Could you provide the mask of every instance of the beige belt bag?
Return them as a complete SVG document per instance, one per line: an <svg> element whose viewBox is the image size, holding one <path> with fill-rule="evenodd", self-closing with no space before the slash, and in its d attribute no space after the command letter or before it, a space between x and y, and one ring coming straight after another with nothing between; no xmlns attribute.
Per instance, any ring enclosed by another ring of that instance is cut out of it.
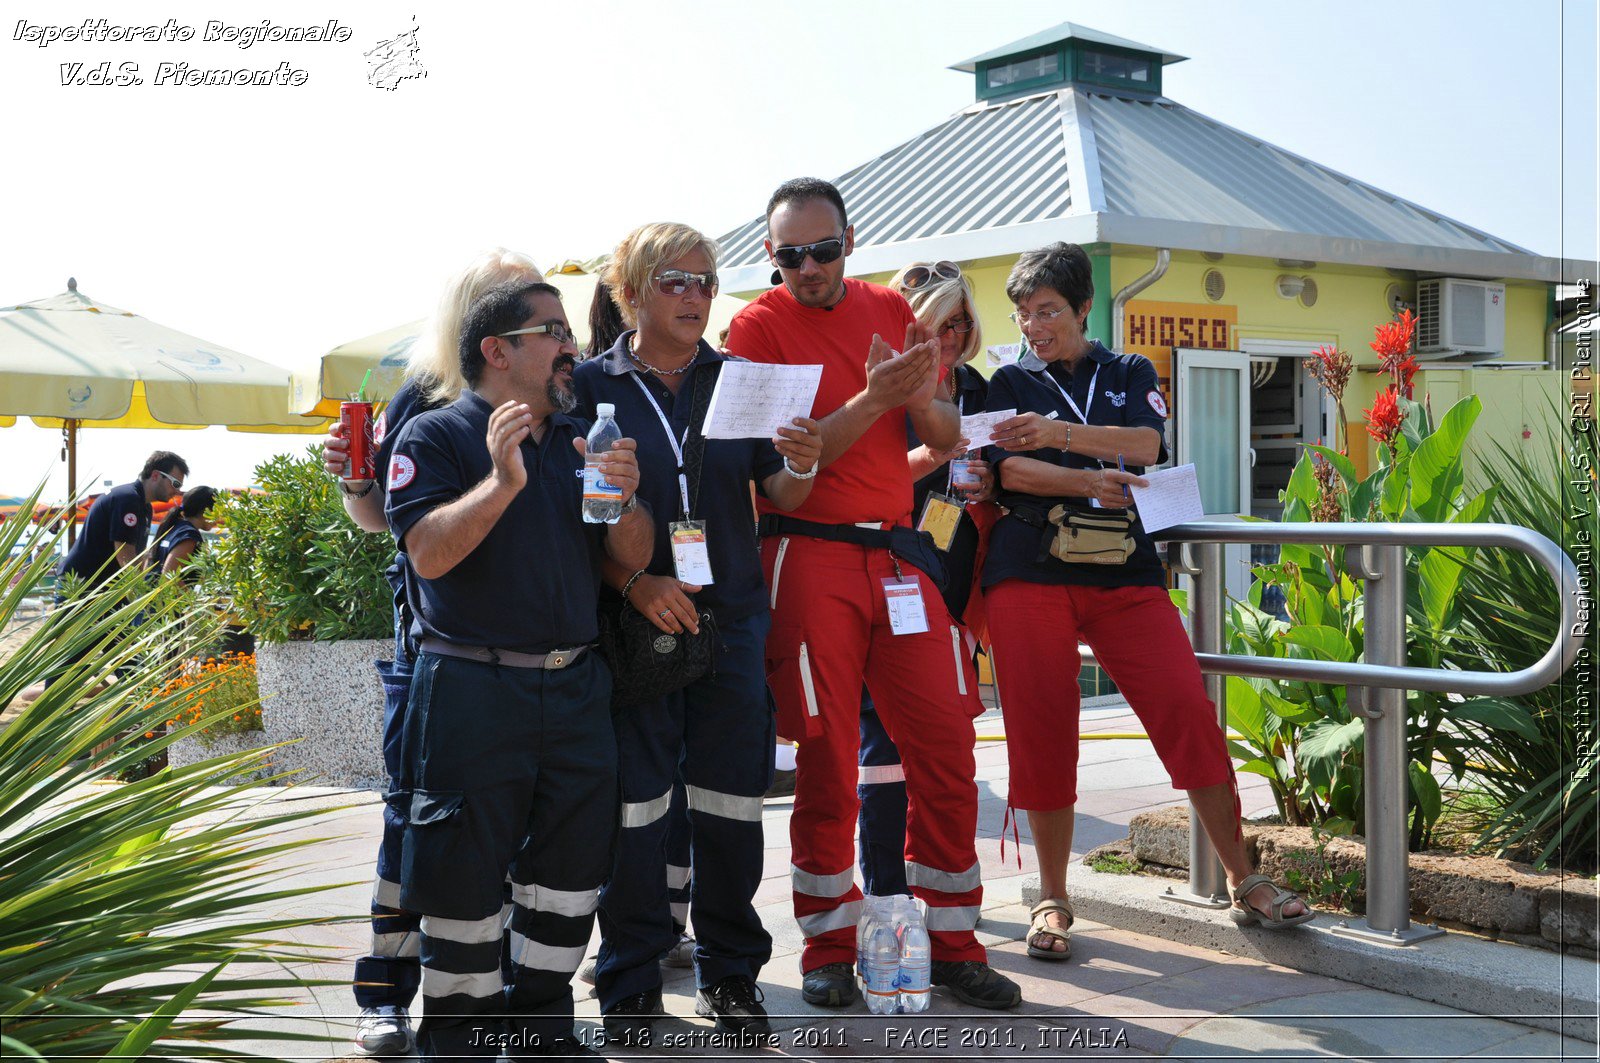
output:
<svg viewBox="0 0 1600 1063"><path fill-rule="evenodd" d="M1047 518L1056 531L1049 545L1049 553L1060 561L1078 564L1120 565L1126 563L1136 546L1131 533L1133 518L1126 513L1102 510L1082 510L1057 504L1049 513Z"/></svg>

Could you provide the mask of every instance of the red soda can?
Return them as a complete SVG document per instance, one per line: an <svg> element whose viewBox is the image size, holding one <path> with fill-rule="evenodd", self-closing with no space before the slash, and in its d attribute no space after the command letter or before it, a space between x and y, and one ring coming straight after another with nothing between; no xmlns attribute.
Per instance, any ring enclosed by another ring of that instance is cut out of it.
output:
<svg viewBox="0 0 1600 1063"><path fill-rule="evenodd" d="M375 479L375 466L376 448L373 441L373 403L364 401L345 401L341 403L340 421L343 427L343 437L348 441L348 456L342 476L345 481L369 481Z"/></svg>

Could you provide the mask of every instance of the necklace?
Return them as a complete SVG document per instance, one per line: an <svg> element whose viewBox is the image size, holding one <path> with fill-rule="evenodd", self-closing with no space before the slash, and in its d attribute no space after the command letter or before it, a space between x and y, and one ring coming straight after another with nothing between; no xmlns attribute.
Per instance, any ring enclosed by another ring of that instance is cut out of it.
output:
<svg viewBox="0 0 1600 1063"><path fill-rule="evenodd" d="M956 401L959 395L959 386L957 376L957 367L952 367L948 375L948 381L951 400Z"/></svg>
<svg viewBox="0 0 1600 1063"><path fill-rule="evenodd" d="M663 370L643 360L638 354L635 348L637 333L629 338L628 353L633 362L642 369L658 376L676 376L685 373L692 363L693 359L676 369Z"/></svg>

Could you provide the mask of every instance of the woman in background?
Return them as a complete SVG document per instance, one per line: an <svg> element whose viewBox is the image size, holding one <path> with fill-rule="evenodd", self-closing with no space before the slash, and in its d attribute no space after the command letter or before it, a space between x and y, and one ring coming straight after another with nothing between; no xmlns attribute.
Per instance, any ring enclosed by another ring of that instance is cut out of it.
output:
<svg viewBox="0 0 1600 1063"><path fill-rule="evenodd" d="M160 576L175 576L198 549L204 545L203 532L215 529L216 523L208 514L215 501L215 491L208 486L196 486L185 491L180 504L173 504L155 533L152 552L151 571Z"/></svg>

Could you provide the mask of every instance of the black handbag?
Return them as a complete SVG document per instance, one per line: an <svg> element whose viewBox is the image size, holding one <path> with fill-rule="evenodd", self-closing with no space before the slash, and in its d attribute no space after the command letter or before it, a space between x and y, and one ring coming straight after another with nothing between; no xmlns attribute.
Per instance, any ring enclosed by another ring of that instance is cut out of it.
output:
<svg viewBox="0 0 1600 1063"><path fill-rule="evenodd" d="M664 632L622 596L615 605L602 598L599 611L599 633L596 649L608 662L613 675L612 708L614 712L652 701L684 688L700 678L715 675L717 632L713 612L696 604L700 631ZM701 430L713 388L720 373L705 365L696 373L688 438L685 444L684 465L692 510L697 499L706 441Z"/></svg>

